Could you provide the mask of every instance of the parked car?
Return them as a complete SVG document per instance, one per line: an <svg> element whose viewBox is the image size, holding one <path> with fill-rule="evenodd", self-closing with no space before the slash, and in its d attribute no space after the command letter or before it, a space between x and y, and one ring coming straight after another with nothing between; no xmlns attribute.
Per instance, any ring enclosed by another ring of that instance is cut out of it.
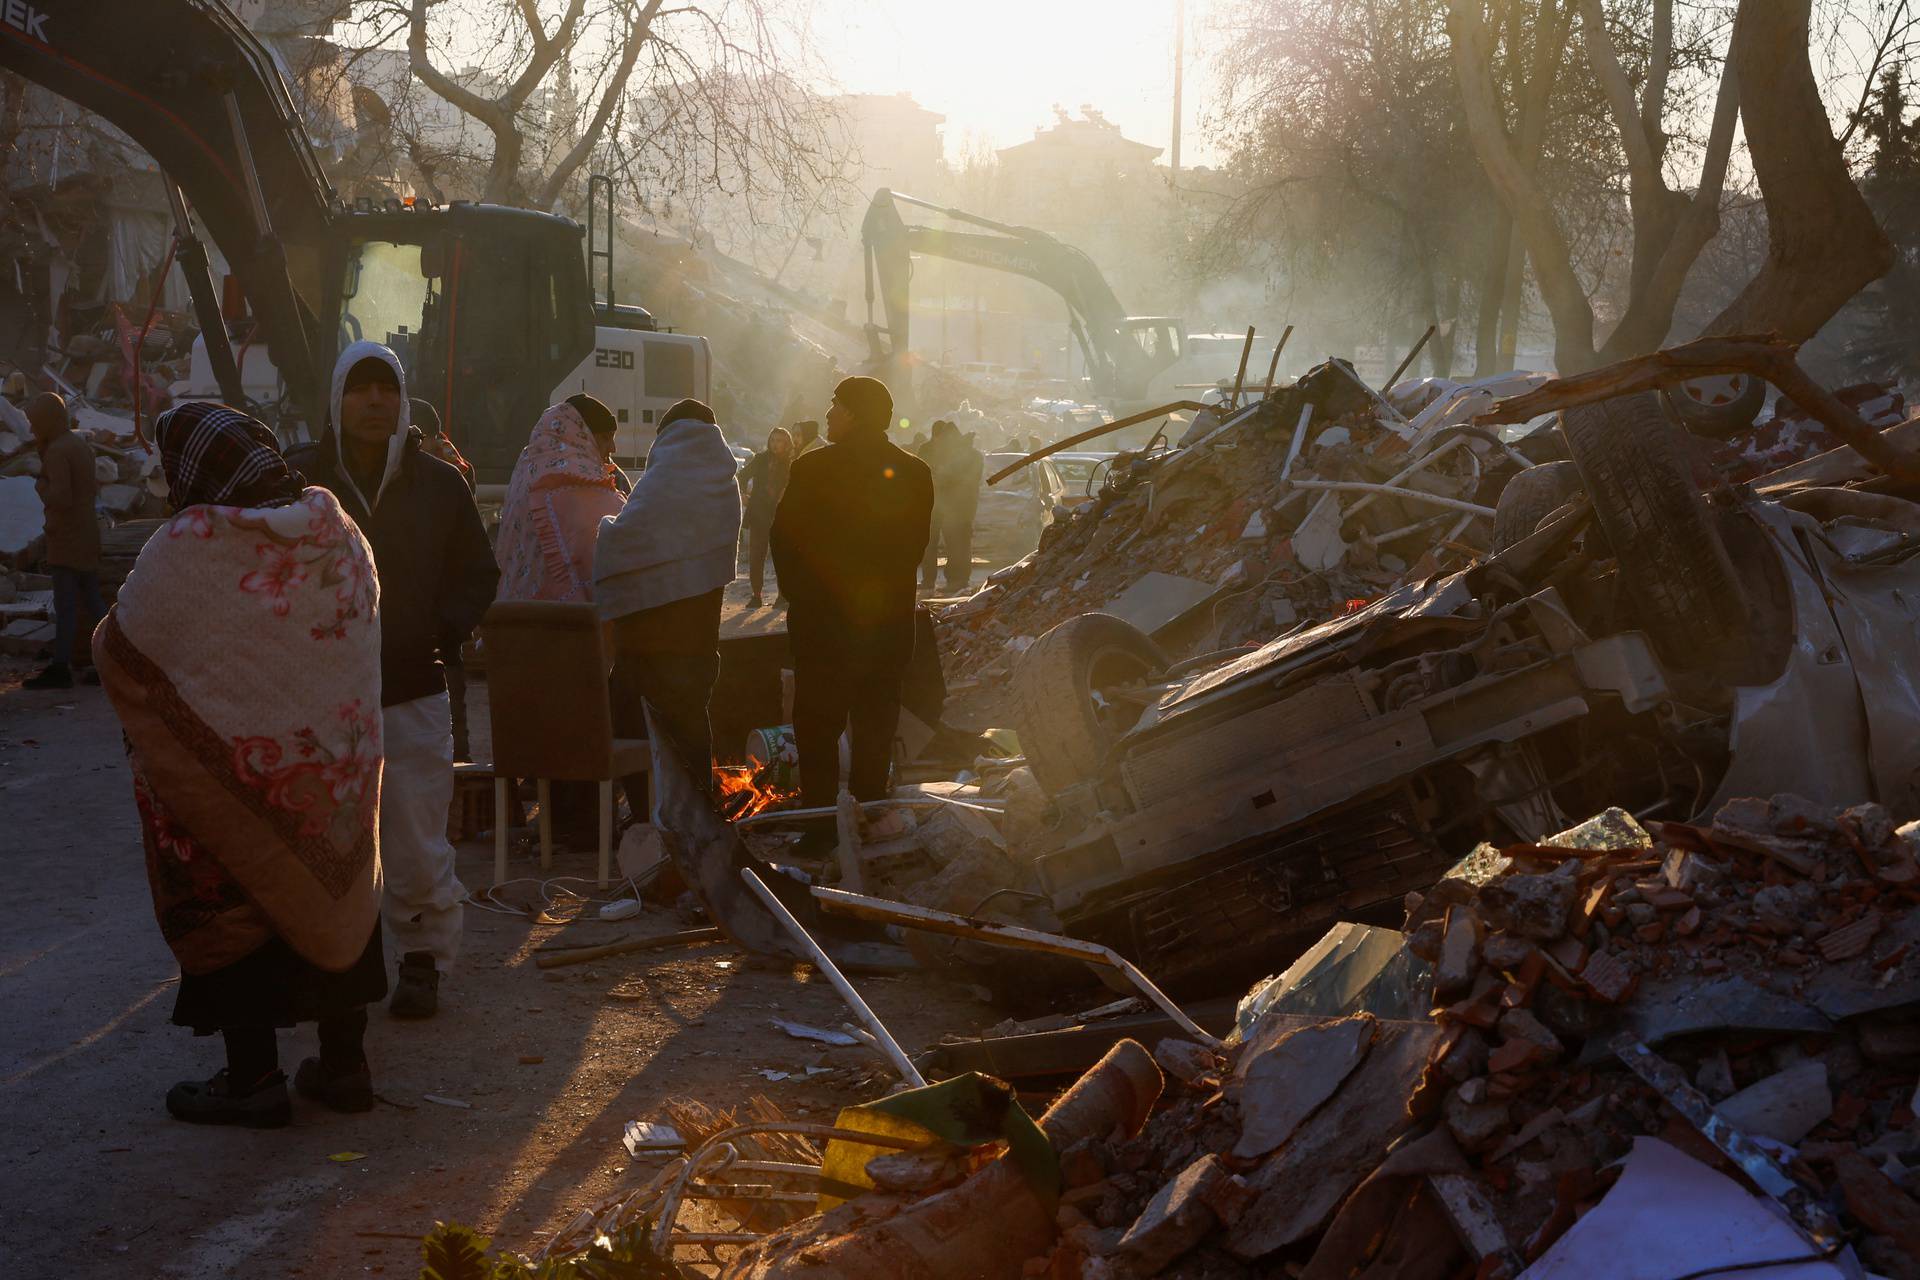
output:
<svg viewBox="0 0 1920 1280"><path fill-rule="evenodd" d="M1054 509L1067 500L1070 491L1049 458L1028 465L994 486L985 480L1025 455L1017 453L1001 452L986 454L979 504L974 522L973 555L996 567L1014 563L1037 548L1042 532L1052 520Z"/></svg>
<svg viewBox="0 0 1920 1280"><path fill-rule="evenodd" d="M1066 490L1065 499L1072 506L1088 500L1098 492L1117 453L1111 451L1099 452L1063 452L1052 455L1044 461L1051 463L1059 474Z"/></svg>
<svg viewBox="0 0 1920 1280"><path fill-rule="evenodd" d="M1456 574L1404 586L1349 616L1286 634L1256 649L1172 664L1148 637L1109 614L1077 615L1028 647L1012 673L1020 741L1056 819L1027 884L1067 932L1111 944L1169 983L1238 959L1263 970L1340 919L1397 918L1403 895L1429 886L1480 841L1536 841L1612 804L1646 817L1689 819L1740 796L1796 792L1821 805L1878 799L1902 819L1920 816L1920 696L1910 676L1920 664L1920 505L1848 489L1696 492L1681 435L1651 394L1568 409L1561 424L1569 453L1550 508L1536 510L1491 558Z"/></svg>

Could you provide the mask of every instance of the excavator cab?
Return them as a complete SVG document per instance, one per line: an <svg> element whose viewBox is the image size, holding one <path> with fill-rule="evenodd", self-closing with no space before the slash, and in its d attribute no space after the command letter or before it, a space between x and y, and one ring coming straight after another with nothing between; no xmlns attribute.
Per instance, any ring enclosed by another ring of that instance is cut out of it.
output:
<svg viewBox="0 0 1920 1280"><path fill-rule="evenodd" d="M1139 349L1140 357L1136 370L1142 382L1163 371L1178 361L1184 353L1185 329L1182 320L1169 317L1130 317L1118 323L1118 331ZM1143 384L1139 394L1146 394Z"/></svg>
<svg viewBox="0 0 1920 1280"><path fill-rule="evenodd" d="M396 200L350 208L335 193L318 163L273 55L220 0L9 0L0 24L0 66L98 115L131 137L159 166L174 214L180 257L223 399L245 404L221 303L195 221L218 247L243 290L256 327L249 341L265 343L286 389L274 416L286 437L318 433L326 419L331 364L344 343L363 336L392 344L409 369L410 392L434 403L454 438L483 474L506 474L556 385L593 350L594 322L578 224L548 214L472 203L433 209Z"/></svg>
<svg viewBox="0 0 1920 1280"><path fill-rule="evenodd" d="M380 341L395 350L407 371L410 393L432 402L463 451L482 475L508 474L553 389L593 349L594 317L582 260L582 229L569 220L518 209L456 202L447 208L353 213L338 220L329 278L334 284L322 313L335 318L328 348L336 352L355 340Z"/></svg>

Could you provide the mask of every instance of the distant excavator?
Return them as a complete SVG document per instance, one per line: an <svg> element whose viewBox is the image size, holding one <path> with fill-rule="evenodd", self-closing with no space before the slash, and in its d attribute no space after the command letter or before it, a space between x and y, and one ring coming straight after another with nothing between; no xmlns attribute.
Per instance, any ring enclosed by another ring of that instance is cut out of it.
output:
<svg viewBox="0 0 1920 1280"><path fill-rule="evenodd" d="M1082 353L1094 395L1121 410L1147 401L1151 379L1180 359L1186 334L1179 318L1128 316L1101 272L1084 252L1036 229L1003 223L882 188L875 192L861 227L865 259L866 332L874 362L893 383L906 384L911 372L904 358L909 350L911 257L920 253L1025 276L1055 290L1067 303L1069 327ZM991 235L905 223L897 205L912 205L996 233ZM874 322L875 282L886 318L884 325Z"/></svg>

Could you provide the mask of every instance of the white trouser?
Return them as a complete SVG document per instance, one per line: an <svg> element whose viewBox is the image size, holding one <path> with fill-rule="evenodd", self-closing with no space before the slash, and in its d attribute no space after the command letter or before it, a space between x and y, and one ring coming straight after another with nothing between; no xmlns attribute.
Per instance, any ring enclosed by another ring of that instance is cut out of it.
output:
<svg viewBox="0 0 1920 1280"><path fill-rule="evenodd" d="M384 886L382 913L393 944L388 959L396 961L410 952L430 952L438 969L445 973L458 952L463 923L462 904L467 892L455 874L455 851L445 835L454 785L449 697L444 692L383 709L385 768L381 794L380 833Z"/></svg>

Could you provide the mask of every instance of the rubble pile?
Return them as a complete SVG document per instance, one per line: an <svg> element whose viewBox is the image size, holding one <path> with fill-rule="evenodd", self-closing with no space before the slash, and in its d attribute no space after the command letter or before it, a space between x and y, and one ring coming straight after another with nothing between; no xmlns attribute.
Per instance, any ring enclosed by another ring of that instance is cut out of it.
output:
<svg viewBox="0 0 1920 1280"><path fill-rule="evenodd" d="M44 540L44 511L35 484L41 462L31 439L0 425L0 652L32 657L52 641L52 584L47 574L34 572ZM95 509L103 530L101 583L109 598L125 578L146 539L165 512L165 484L156 454L133 437L130 419L119 419L84 404L77 407L75 433L92 448L99 487Z"/></svg>
<svg viewBox="0 0 1920 1280"><path fill-rule="evenodd" d="M1302 622L1318 621L1487 546L1492 522L1472 508L1491 510L1519 459L1485 432L1414 432L1394 409L1359 383L1345 363L1332 360L1285 389L1216 424L1203 414L1181 447L1152 454L1120 454L1098 498L1072 512L1057 512L1035 555L992 576L980 593L946 608L941 618L949 681L957 690L994 681L1035 638L1063 620L1086 611L1114 612L1175 648L1198 653L1269 638ZM1392 485L1443 500L1432 504L1402 493L1320 489L1328 482Z"/></svg>
<svg viewBox="0 0 1920 1280"><path fill-rule="evenodd" d="M1715 471L1735 484L1747 481L1845 444L1793 401L1781 396L1768 416L1742 430L1705 445L1708 460ZM1835 390L1835 397L1854 411L1872 429L1880 431L1905 421L1908 406L1902 393L1868 381Z"/></svg>
<svg viewBox="0 0 1920 1280"><path fill-rule="evenodd" d="M99 513L110 520L160 516L165 512L165 484L155 452L135 438L131 419L118 417L83 403L72 406L75 434L91 448L99 490L96 502ZM41 512L32 481L40 474L40 458L31 436L0 424L0 560L22 557L41 533Z"/></svg>
<svg viewBox="0 0 1920 1280"><path fill-rule="evenodd" d="M1832 1254L1849 1241L1869 1267L1890 1278L1920 1274L1920 1129L1913 1116L1920 1051L1920 822L1898 829L1877 804L1834 813L1785 796L1729 803L1707 827L1656 823L1657 839L1617 809L1537 846L1481 847L1430 892L1410 900L1407 947L1430 966L1432 1016L1419 1022L1364 996L1344 1018L1312 1017L1242 1004L1242 1039L1219 1055L1188 1041L1161 1041L1155 1056L1171 1077L1170 1102L1135 1139L1064 1153L1060 1241L1043 1274L1230 1276L1288 1272L1304 1276L1514 1274L1552 1251L1575 1274L1604 1274L1608 1236L1575 1225L1659 1174L1704 1198L1728 1179L1778 1200L1800 1233L1800 1247L1731 1259ZM1673 1231L1690 1230L1686 1203L1671 1204ZM1643 1210L1637 1231L1662 1230Z"/></svg>
<svg viewBox="0 0 1920 1280"><path fill-rule="evenodd" d="M1857 1274L1856 1262L1894 1280L1920 1276L1920 1128L1915 1115L1920 1032L1920 822L1900 827L1874 803L1836 812L1784 795L1727 803L1708 824L1640 823L1617 808L1537 844L1477 848L1427 893L1410 895L1405 934L1348 925L1241 1001L1229 1041L1167 1037L1151 1048L1124 1038L1038 1121L1053 1161L1044 1168L1002 1118L1013 1095L998 1081L967 1075L886 1101L920 1126L870 1127L852 1107L821 1137L889 1133L886 1149L827 1148L835 1189L814 1212L753 1241L724 1271L739 1276L1019 1274L1062 1277L1455 1276L1706 1274L1764 1261L1820 1262L1819 1274ZM928 1119L933 1102L963 1090L967 1134Z"/></svg>

